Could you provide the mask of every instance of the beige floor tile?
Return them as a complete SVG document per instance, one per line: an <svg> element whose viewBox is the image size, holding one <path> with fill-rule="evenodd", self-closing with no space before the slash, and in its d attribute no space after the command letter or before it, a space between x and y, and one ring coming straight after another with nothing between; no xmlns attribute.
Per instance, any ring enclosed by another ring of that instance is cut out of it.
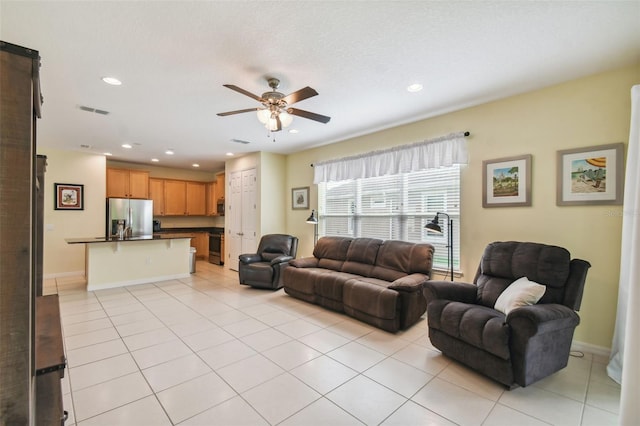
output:
<svg viewBox="0 0 640 426"><path fill-rule="evenodd" d="M407 399L366 377L359 375L327 394L326 398L350 413L362 422L366 424L379 424L402 405Z"/></svg>
<svg viewBox="0 0 640 426"><path fill-rule="evenodd" d="M257 354L250 357L227 366L216 370L216 371L236 392L241 393L251 388L267 381L283 373L285 371L267 358L260 354Z"/></svg>
<svg viewBox="0 0 640 426"><path fill-rule="evenodd" d="M499 400L499 403L516 410L554 425L579 425L580 423L584 404L556 393L532 386L524 388L519 388L503 393Z"/></svg>
<svg viewBox="0 0 640 426"><path fill-rule="evenodd" d="M179 358L142 370L142 372L151 387L156 393L171 387L188 381L212 372L211 368L195 354L191 354L184 357Z"/></svg>
<svg viewBox="0 0 640 426"><path fill-rule="evenodd" d="M265 356L282 368L288 371L309 361L322 355L321 353L308 346L296 341L290 341L288 342L264 351L263 354Z"/></svg>
<svg viewBox="0 0 640 426"><path fill-rule="evenodd" d="M267 426L270 424L262 417L246 402L241 397L237 396L219 404L212 408L207 410L180 423L180 426L228 426L232 425L237 426Z"/></svg>
<svg viewBox="0 0 640 426"><path fill-rule="evenodd" d="M407 398L412 396L433 378L433 376L400 361L391 358L387 358L364 372L363 374L378 383L383 385Z"/></svg>
<svg viewBox="0 0 640 426"><path fill-rule="evenodd" d="M327 356L321 356L291 370L291 373L303 381L321 394L325 394L343 384L357 375L358 373L342 364Z"/></svg>
<svg viewBox="0 0 640 426"><path fill-rule="evenodd" d="M358 343L354 342L350 342L338 348L327 353L326 355L359 372L362 372L370 368L387 357L385 355Z"/></svg>
<svg viewBox="0 0 640 426"><path fill-rule="evenodd" d="M162 426L169 426L172 424L157 399L153 396L149 396L144 398L119 407L81 422L78 426L141 426L145 425Z"/></svg>
<svg viewBox="0 0 640 426"><path fill-rule="evenodd" d="M385 426L416 426L420 425L439 426L455 426L455 424L433 412L411 401L408 401L388 417L382 424ZM513 423L509 426L515 425Z"/></svg>

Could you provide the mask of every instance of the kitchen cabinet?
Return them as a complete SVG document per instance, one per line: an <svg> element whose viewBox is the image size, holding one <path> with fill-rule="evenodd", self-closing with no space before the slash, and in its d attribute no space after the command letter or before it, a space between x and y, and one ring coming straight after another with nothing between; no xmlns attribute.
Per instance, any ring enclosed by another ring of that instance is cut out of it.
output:
<svg viewBox="0 0 640 426"><path fill-rule="evenodd" d="M196 232L194 237L191 242L191 246L196 248L196 258L201 259L207 259L209 252L209 232Z"/></svg>
<svg viewBox="0 0 640 426"><path fill-rule="evenodd" d="M171 215L182 216L186 215L197 216L204 216L206 213L206 183L202 182L198 182L174 180L164 180L164 215Z"/></svg>
<svg viewBox="0 0 640 426"><path fill-rule="evenodd" d="M204 216L206 213L206 183L202 182L192 182L186 181L186 215L199 215Z"/></svg>
<svg viewBox="0 0 640 426"><path fill-rule="evenodd" d="M165 216L165 190L164 179L150 178L149 181L149 197L153 202L153 216Z"/></svg>
<svg viewBox="0 0 640 426"><path fill-rule="evenodd" d="M149 172L145 171L113 168L107 168L107 198L124 198L149 199Z"/></svg>
<svg viewBox="0 0 640 426"><path fill-rule="evenodd" d="M224 198L225 194L225 174L221 173L216 175L216 180L206 184L206 215L211 216L218 216L217 202L220 198Z"/></svg>

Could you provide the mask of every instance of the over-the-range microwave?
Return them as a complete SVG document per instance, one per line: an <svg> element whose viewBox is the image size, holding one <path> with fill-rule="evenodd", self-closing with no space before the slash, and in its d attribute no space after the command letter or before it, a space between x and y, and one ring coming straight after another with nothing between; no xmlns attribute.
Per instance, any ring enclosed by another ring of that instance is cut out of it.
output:
<svg viewBox="0 0 640 426"><path fill-rule="evenodd" d="M223 215L225 214L225 199L223 198L219 198L217 201L217 214L222 216Z"/></svg>

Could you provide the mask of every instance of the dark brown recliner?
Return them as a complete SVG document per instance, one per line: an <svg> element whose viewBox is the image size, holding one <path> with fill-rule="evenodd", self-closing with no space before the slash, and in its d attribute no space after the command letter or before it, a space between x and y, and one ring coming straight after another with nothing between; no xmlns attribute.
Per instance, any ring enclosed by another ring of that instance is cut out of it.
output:
<svg viewBox="0 0 640 426"><path fill-rule="evenodd" d="M424 293L427 300L427 314L430 340L442 353L511 388L518 386L525 387L567 366L574 331L579 322L579 317L575 311L579 310L589 263L579 259L571 260L569 252L564 248L535 243L513 242L493 242L486 247L472 284L443 281L429 281L425 284ZM526 277L530 280L546 286L546 290L537 304L515 308L506 314L494 309L496 301L504 290L520 277Z"/></svg>
<svg viewBox="0 0 640 426"><path fill-rule="evenodd" d="M282 272L288 265L290 260L294 259L297 253L298 242L298 238L290 235L282 234L270 234L262 236L256 253L252 254L241 254L239 257L239 268L238 268L240 284L248 285L254 287L274 289L278 289L283 286L282 279Z"/></svg>

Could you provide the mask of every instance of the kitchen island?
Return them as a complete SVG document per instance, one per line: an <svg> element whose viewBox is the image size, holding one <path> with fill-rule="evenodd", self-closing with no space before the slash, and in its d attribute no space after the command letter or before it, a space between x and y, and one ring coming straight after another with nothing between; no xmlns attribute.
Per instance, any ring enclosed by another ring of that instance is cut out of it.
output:
<svg viewBox="0 0 640 426"><path fill-rule="evenodd" d="M88 291L104 289L176 279L190 276L190 236L175 234L165 236L161 235L130 237L123 239L114 239L102 237L86 238L69 238L64 240L69 244L85 244L86 261L85 270Z"/></svg>

